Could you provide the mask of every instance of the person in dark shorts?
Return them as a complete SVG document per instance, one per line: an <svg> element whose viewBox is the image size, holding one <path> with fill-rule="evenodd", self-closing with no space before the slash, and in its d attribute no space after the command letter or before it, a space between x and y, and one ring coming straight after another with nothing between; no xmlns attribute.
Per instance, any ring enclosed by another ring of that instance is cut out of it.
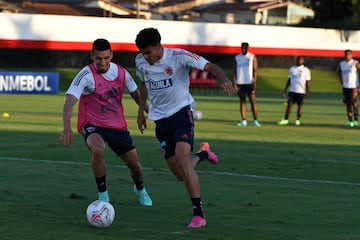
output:
<svg viewBox="0 0 360 240"><path fill-rule="evenodd" d="M136 45L140 52L135 58L136 72L141 81L140 90L140 101L137 121L139 129L142 134L146 127L146 119L144 113L144 109L148 96L150 101L148 118L155 121L156 126L155 132L160 144L161 149L169 167L178 180L184 182L192 203L193 216L188 226L190 228L200 228L206 226L206 221L203 213L199 180L195 168L200 162L206 159L213 164L217 164L219 160L215 153L210 150L209 144L206 143L200 144L200 149L194 156L191 153L193 149L194 137L194 124L192 112L195 102L189 91L189 71L194 68L207 71L212 74L221 82L225 93L230 95L234 92L231 81L226 76L223 70L218 65L211 63L203 57L185 50L177 48L166 48L161 45L161 36L157 29L153 28L145 28L139 32L136 38Z"/></svg>
<svg viewBox="0 0 360 240"><path fill-rule="evenodd" d="M358 127L358 96L359 80L359 76L360 64L358 60L353 59L352 50L344 50L344 59L339 63L338 70L339 80L342 86L343 90L343 102L345 103L348 120L345 124L345 126L350 127Z"/></svg>
<svg viewBox="0 0 360 240"><path fill-rule="evenodd" d="M234 63L233 76L234 87L238 94L240 101L240 107L241 121L236 125L241 126L247 126L246 111L246 96L249 99L253 116L253 125L260 128L260 124L257 119L258 111L256 101L256 86L257 76L258 64L256 56L248 51L249 45L246 41L241 44L241 53L236 55Z"/></svg>
<svg viewBox="0 0 360 240"><path fill-rule="evenodd" d="M304 65L305 63L304 57L298 56L296 61L296 65L290 67L288 77L283 93L284 97L288 97L284 118L279 121L277 125L288 125L289 121L289 117L292 110L292 105L296 103L298 107L297 112L297 117L295 123L296 126L300 126L301 124L300 120L302 115L304 98L308 97L309 93L311 74L309 68ZM287 89L290 87L289 93L287 95Z"/></svg>
<svg viewBox="0 0 360 240"><path fill-rule="evenodd" d="M138 159L138 156L132 139L127 129L127 124L122 103L123 92L127 90L135 101L139 104L139 92L136 84L131 75L121 66L111 62L113 54L110 44L106 39L98 39L93 42L91 54L93 62L84 67L75 77L66 93L66 100L63 109L63 130L59 139L63 145L68 146L72 144L74 137L71 126L71 119L74 105L79 101L79 106L77 128L78 132L84 136L85 142L92 155L91 164L98 190L98 199L104 201L109 202L109 195L106 183L106 167L104 157L106 143L123 161L129 169L134 183L134 192L138 196L140 204L144 206L152 206L152 201L144 186L143 179L143 169ZM147 107L143 110L147 111Z"/></svg>

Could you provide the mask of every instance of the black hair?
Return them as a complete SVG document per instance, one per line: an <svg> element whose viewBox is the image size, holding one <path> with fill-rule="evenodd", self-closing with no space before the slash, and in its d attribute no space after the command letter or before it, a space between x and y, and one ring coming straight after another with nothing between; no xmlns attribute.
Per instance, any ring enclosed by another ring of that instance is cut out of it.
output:
<svg viewBox="0 0 360 240"><path fill-rule="evenodd" d="M93 51L96 50L100 51L111 50L111 47L109 41L105 39L99 38L100 39L96 39L93 43L92 48Z"/></svg>
<svg viewBox="0 0 360 240"><path fill-rule="evenodd" d="M135 42L137 47L140 49L143 49L149 46L156 46L160 44L161 40L161 36L157 29L153 28L146 28L142 30L137 34Z"/></svg>
<svg viewBox="0 0 360 240"><path fill-rule="evenodd" d="M353 52L349 49L347 49L343 52L346 53L344 54L351 53Z"/></svg>
<svg viewBox="0 0 360 240"><path fill-rule="evenodd" d="M245 47L249 47L249 43L247 42L242 42L241 44L242 48L244 46Z"/></svg>

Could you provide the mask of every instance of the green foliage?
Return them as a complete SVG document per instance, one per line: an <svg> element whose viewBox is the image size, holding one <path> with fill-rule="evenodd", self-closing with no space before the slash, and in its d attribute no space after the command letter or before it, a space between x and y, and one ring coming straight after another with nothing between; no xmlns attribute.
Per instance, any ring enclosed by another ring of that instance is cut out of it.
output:
<svg viewBox="0 0 360 240"><path fill-rule="evenodd" d="M300 24L300 26L313 27L331 28L340 29L359 29L360 25L360 1L356 0L339 0L335 1L323 0L310 0L310 7L314 10L315 14L314 19L304 19Z"/></svg>

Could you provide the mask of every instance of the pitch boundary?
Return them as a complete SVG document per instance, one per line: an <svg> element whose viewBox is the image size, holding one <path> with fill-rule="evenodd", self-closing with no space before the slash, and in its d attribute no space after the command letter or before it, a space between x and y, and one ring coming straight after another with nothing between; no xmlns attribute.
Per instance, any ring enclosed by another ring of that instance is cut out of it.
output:
<svg viewBox="0 0 360 240"><path fill-rule="evenodd" d="M326 180L308 179L292 178L284 177L264 176L260 175L248 174L237 173L216 171L202 170L197 170L198 173L207 174L238 177L258 179L267 180L292 182L309 183L337 185L360 186L360 183L340 181ZM89 166L90 163L70 161L56 161L52 160L30 159L26 158L8 157L0 157L0 160L5 160L18 161L29 162L40 163L53 164L80 165ZM128 168L122 165L117 165L107 164L110 166L121 168ZM164 171L168 171L168 168L156 168L156 170ZM147 167L143 167L144 169L149 170L153 170L154 168Z"/></svg>

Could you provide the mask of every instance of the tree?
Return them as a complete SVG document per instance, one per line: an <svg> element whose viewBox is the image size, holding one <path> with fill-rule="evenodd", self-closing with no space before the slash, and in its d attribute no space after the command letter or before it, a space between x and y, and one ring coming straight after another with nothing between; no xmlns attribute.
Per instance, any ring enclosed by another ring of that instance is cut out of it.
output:
<svg viewBox="0 0 360 240"><path fill-rule="evenodd" d="M310 20L309 19L305 20L301 23L302 26L321 27L339 28L346 29L356 29L360 27L360 0L338 0L334 1L330 0L309 0L309 6L314 10L315 14L314 19Z"/></svg>
<svg viewBox="0 0 360 240"><path fill-rule="evenodd" d="M312 0L311 2L311 6L312 8L315 12L315 18L313 19L320 21L333 21L342 20L347 18L351 18L354 14L354 10L353 5L351 0L339 0L335 1L325 0Z"/></svg>

